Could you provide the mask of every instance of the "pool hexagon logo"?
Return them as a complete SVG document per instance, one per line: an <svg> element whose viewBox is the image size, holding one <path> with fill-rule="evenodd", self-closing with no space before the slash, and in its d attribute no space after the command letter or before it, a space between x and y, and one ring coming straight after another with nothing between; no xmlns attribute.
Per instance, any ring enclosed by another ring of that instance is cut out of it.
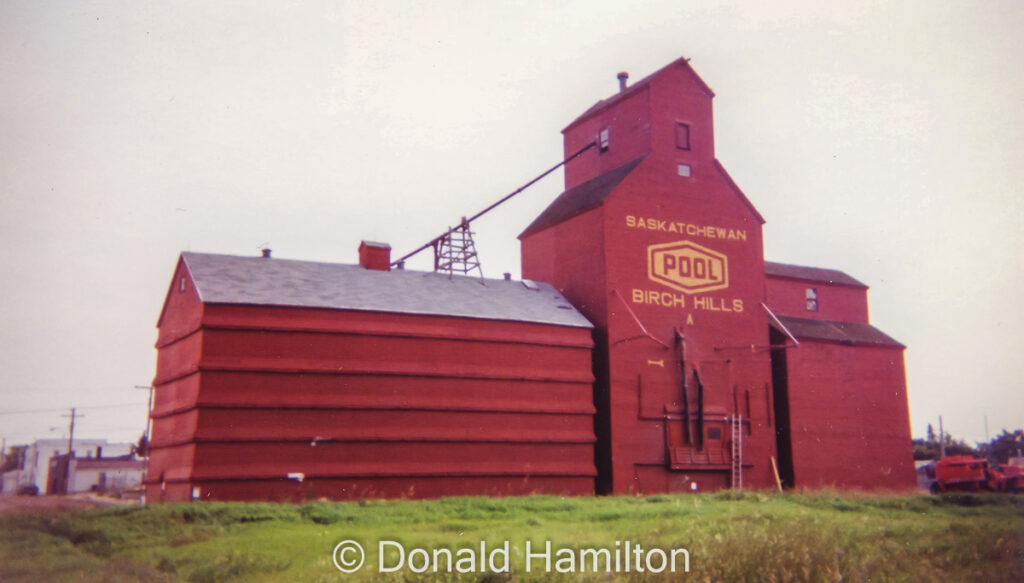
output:
<svg viewBox="0 0 1024 583"><path fill-rule="evenodd" d="M689 241L676 242L648 246L648 275L651 280L679 291L690 294L724 289L728 287L728 260L726 255Z"/></svg>

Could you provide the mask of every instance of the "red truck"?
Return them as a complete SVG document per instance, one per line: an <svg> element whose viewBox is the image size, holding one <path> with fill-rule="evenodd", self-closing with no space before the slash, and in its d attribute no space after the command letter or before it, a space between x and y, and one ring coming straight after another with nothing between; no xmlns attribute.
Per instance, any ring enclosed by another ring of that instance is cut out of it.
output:
<svg viewBox="0 0 1024 583"><path fill-rule="evenodd" d="M984 491L997 492L1005 491L1007 482L1002 473L989 467L988 461L970 456L949 456L936 461L931 466L929 474L934 473L934 481L930 488L932 493L938 494L951 491L970 492L980 492ZM1024 475L1015 478L1014 483L1019 486L1024 479Z"/></svg>

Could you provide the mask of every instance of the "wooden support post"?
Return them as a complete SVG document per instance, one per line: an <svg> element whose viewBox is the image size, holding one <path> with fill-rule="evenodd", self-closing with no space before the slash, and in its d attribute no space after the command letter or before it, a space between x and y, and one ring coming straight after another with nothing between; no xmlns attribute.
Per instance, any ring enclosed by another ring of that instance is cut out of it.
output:
<svg viewBox="0 0 1024 583"><path fill-rule="evenodd" d="M771 456L770 458L774 476L779 492L783 492L783 488L780 477L775 457Z"/></svg>

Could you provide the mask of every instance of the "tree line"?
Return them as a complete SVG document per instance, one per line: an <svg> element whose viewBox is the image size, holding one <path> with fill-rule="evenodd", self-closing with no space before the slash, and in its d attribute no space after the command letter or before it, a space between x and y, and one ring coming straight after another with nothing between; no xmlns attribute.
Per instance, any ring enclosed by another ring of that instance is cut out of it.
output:
<svg viewBox="0 0 1024 583"><path fill-rule="evenodd" d="M968 445L964 440L955 438L947 433L940 438L934 430L933 426L929 423L926 437L913 439L914 460L936 460L941 457L942 445L944 446L946 456L958 456L962 455L979 457L988 459L991 464L996 465L1009 463L1010 458L1024 456L1024 430L1020 429L1010 431L1003 429L1001 434L987 442L976 442L974 446Z"/></svg>

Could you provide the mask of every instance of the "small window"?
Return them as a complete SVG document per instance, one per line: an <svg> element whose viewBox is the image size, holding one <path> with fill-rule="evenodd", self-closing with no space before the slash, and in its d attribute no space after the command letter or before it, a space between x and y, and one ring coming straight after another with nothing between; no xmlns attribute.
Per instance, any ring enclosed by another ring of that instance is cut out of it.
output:
<svg viewBox="0 0 1024 583"><path fill-rule="evenodd" d="M682 122L676 122L675 127L675 140L677 149L686 150L690 150L690 125Z"/></svg>
<svg viewBox="0 0 1024 583"><path fill-rule="evenodd" d="M183 275L180 279L179 284L179 292L184 292L185 290L185 278Z"/></svg>
<svg viewBox="0 0 1024 583"><path fill-rule="evenodd" d="M722 429L719 427L709 427L707 431L707 436L709 440L720 440L722 437Z"/></svg>
<svg viewBox="0 0 1024 583"><path fill-rule="evenodd" d="M599 133L598 142L599 140L599 148L601 152L609 150L610 136L610 132L609 128L603 128Z"/></svg>
<svg viewBox="0 0 1024 583"><path fill-rule="evenodd" d="M818 311L818 298L816 289L808 287L805 291L806 307L807 311L811 311L814 312Z"/></svg>
<svg viewBox="0 0 1024 583"><path fill-rule="evenodd" d="M691 166L687 164L678 164L677 171L679 176L686 177L691 177Z"/></svg>

